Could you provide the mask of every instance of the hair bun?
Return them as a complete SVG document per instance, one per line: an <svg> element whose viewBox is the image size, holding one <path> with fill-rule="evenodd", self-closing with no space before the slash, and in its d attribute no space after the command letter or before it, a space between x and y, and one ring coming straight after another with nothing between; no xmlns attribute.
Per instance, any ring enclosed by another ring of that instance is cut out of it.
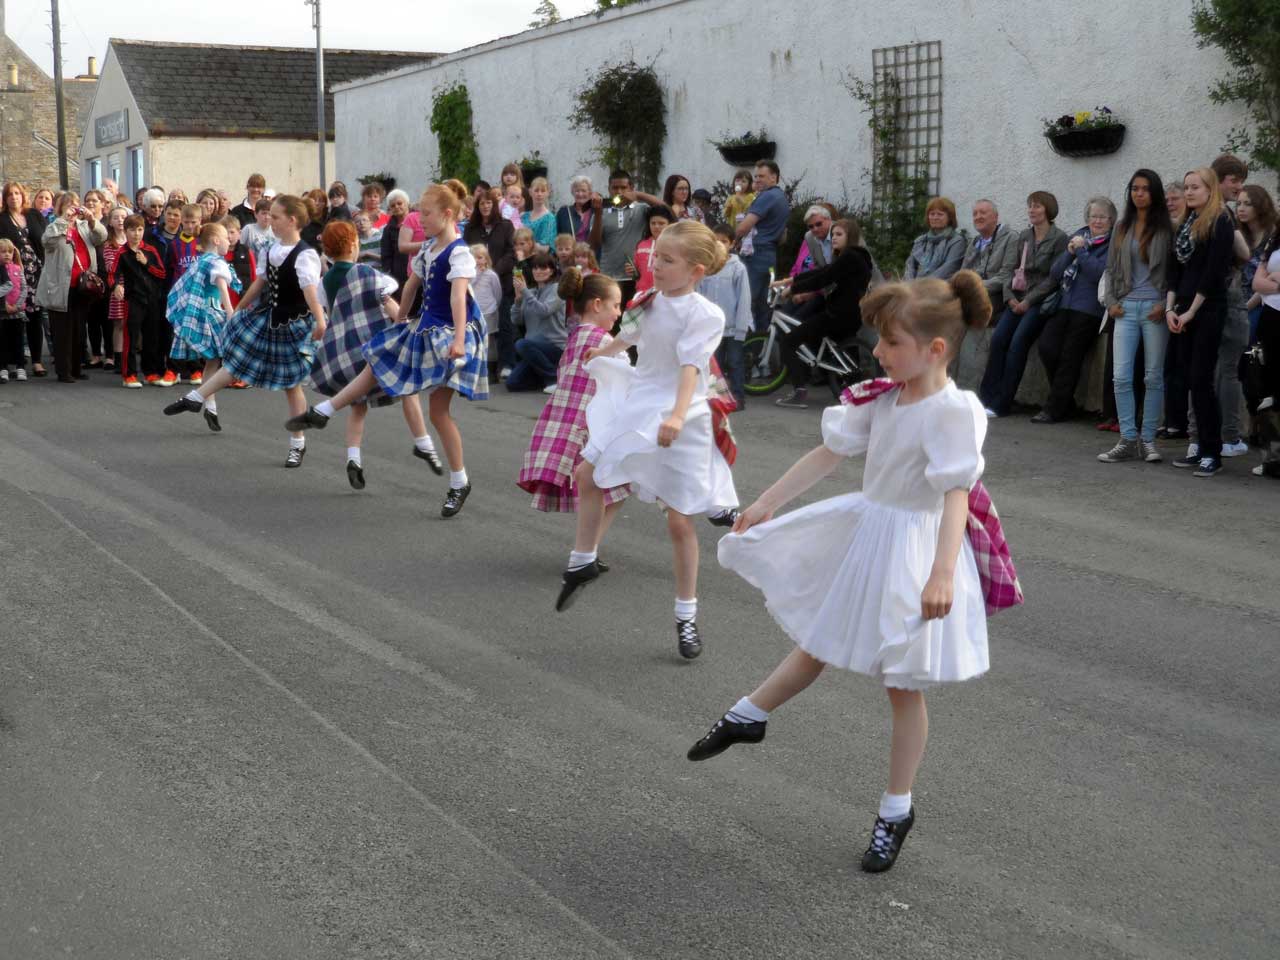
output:
<svg viewBox="0 0 1280 960"><path fill-rule="evenodd" d="M557 289L558 295L562 301L570 302L576 301L582 292L584 282L582 272L578 267L574 266L567 269L559 282Z"/></svg>
<svg viewBox="0 0 1280 960"><path fill-rule="evenodd" d="M984 328L989 324L992 313L991 300L979 275L971 270L960 270L950 278L949 283L953 292L960 302L964 325L969 328L978 329Z"/></svg>

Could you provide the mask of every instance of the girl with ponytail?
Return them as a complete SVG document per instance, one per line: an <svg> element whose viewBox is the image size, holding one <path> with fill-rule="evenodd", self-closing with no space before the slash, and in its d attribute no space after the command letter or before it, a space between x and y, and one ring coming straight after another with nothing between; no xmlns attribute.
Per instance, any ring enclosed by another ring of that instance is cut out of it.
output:
<svg viewBox="0 0 1280 960"><path fill-rule="evenodd" d="M889 775L862 868L875 873L891 868L916 817L910 793L927 737L926 686L976 677L988 669L986 616L1022 599L996 515L980 483L987 420L980 400L948 379L947 368L968 329L987 326L991 304L979 275L963 269L949 280L929 279L880 286L862 301L862 319L881 334L874 354L892 380L870 380L845 391L844 405L827 408L822 419L823 441L744 511L719 547L719 562L762 590L769 611L796 645L758 689L738 701L686 754L691 761L708 760L737 743L762 742L770 713L811 684L828 664L874 677L884 685L893 712ZM774 519L775 512L830 473L844 458L866 454L862 491L836 496Z"/></svg>

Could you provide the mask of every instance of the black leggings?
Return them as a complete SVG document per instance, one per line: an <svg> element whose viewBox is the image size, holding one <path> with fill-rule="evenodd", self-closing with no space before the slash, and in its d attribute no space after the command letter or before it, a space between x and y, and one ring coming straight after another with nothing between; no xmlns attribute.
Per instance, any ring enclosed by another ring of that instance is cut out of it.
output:
<svg viewBox="0 0 1280 960"><path fill-rule="evenodd" d="M91 354L95 356L102 356L111 357L113 353L113 325L108 315L109 303L109 297L104 297L91 304L88 313L88 324L87 337Z"/></svg>

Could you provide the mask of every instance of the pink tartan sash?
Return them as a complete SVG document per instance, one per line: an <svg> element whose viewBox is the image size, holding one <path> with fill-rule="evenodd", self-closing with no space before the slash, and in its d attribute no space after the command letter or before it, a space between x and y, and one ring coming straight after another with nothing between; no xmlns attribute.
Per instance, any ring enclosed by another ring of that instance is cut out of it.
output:
<svg viewBox="0 0 1280 960"><path fill-rule="evenodd" d="M968 500L967 534L975 557L988 615L1024 603L1024 597L998 514L991 498L980 480L971 489ZM842 405L862 405L901 385L886 378L877 378L858 383L844 390L840 398Z"/></svg>

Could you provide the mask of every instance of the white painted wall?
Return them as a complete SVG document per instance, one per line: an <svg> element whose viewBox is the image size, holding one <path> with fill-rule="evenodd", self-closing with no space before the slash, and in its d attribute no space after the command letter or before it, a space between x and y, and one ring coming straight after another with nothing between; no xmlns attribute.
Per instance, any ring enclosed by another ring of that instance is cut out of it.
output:
<svg viewBox="0 0 1280 960"><path fill-rule="evenodd" d="M168 190L181 187L192 199L204 186L225 189L235 202L240 202L248 176L254 172L263 174L269 187L280 193L297 193L317 186L319 176L316 141L172 138L151 139L151 165L153 182L161 184ZM326 145L326 170L333 176L336 153L332 142Z"/></svg>
<svg viewBox="0 0 1280 960"><path fill-rule="evenodd" d="M564 202L570 177L583 169L600 184L605 171L582 164L594 144L589 134L571 131L566 118L575 92L604 64L630 58L642 63L652 60L667 89L668 132L662 170L687 174L698 187L732 174L707 140L722 131L766 127L779 143L778 160L785 176L805 175L804 188L858 199L871 148L864 114L840 83L847 70L869 79L872 48L931 40L943 40L943 190L963 209L982 195L995 199L1012 225L1024 223L1024 198L1032 189L1049 189L1060 198L1062 227L1079 226L1087 197L1100 192L1118 201L1129 176L1139 165L1176 175L1217 155L1238 115L1209 104L1205 91L1225 66L1216 52L1196 49L1189 27L1190 0L1089 0L1053 5L1015 0L895 0L888 2L825 0L760 5L734 0L650 0L600 16L591 15L441 57L429 65L339 87L335 94L338 175L349 183L364 174L387 169L411 194L424 185L437 160L436 140L429 127L432 93L460 78L469 87L483 172L494 182L502 164L538 148L548 161L556 202ZM1041 118L1108 104L1129 127L1121 151L1101 158L1063 159L1052 153L1042 134Z"/></svg>

